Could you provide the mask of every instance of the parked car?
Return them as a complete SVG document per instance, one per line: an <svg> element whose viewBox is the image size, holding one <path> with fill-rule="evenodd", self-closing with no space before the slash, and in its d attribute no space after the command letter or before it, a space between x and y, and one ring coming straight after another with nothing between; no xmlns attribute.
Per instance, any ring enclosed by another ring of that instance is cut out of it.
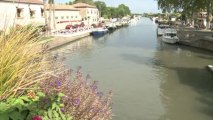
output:
<svg viewBox="0 0 213 120"><path fill-rule="evenodd" d="M64 28L67 29L72 29L74 27L72 25L68 25Z"/></svg>

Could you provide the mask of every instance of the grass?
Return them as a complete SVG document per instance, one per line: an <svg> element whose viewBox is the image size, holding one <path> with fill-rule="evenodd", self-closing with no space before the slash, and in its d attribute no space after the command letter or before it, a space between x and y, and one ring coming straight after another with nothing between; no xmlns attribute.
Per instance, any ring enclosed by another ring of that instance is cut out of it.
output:
<svg viewBox="0 0 213 120"><path fill-rule="evenodd" d="M42 44L50 41L54 40L54 37L53 36L50 36L46 37L41 37L38 42Z"/></svg>
<svg viewBox="0 0 213 120"><path fill-rule="evenodd" d="M14 97L20 95L24 90L31 89L36 85L36 83L45 78L45 73L49 70L48 66L49 62L44 59L45 58L45 54L40 52L37 50L38 42L37 42L39 38L37 37L35 32L37 28L29 27L17 27L19 28L15 28L11 29L9 33L2 32L0 36L0 100L3 100L11 96Z"/></svg>

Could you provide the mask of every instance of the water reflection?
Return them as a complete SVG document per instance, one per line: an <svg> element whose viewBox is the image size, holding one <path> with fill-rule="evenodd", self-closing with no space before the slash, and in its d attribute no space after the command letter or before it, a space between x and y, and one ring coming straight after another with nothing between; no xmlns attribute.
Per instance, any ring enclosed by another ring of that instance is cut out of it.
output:
<svg viewBox="0 0 213 120"><path fill-rule="evenodd" d="M167 110L167 111L164 117L165 119L174 120L212 120L213 118L212 111L213 113L213 81L213 77L211 73L206 69L206 65L213 63L213 53L206 51L199 50L194 48L190 48L185 46L175 45L171 45L160 43L157 48L160 51L156 51L155 57L160 63L164 67L158 67L159 70L154 71L162 81L161 86L162 95L162 99ZM155 67L159 65L154 62Z"/></svg>

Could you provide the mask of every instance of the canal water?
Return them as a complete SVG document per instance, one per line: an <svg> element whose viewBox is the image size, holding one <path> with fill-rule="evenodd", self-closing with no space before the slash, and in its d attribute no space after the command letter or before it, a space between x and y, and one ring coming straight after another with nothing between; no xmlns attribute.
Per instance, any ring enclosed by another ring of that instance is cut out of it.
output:
<svg viewBox="0 0 213 120"><path fill-rule="evenodd" d="M100 88L104 91L112 90L114 94L113 97L113 120L213 120L213 74L205 67L209 64L213 64L213 52L201 50L179 45L171 45L162 43L156 36L156 25L147 18L142 18L137 24L124 28L115 31L102 37L95 38L91 37L87 37L59 48L53 52L58 52L66 57L65 64L73 69L81 65L83 73L91 75L94 80L98 80Z"/></svg>

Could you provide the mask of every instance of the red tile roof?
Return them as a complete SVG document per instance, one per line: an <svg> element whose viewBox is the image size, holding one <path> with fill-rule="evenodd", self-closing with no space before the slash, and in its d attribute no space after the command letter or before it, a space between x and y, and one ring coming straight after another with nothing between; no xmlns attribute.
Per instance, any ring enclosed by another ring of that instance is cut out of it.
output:
<svg viewBox="0 0 213 120"><path fill-rule="evenodd" d="M94 6L84 3L78 3L71 5L76 8L96 8L96 6Z"/></svg>
<svg viewBox="0 0 213 120"><path fill-rule="evenodd" d="M14 2L18 3L16 2L21 3L25 3L38 4L43 4L43 0L0 0L3 2Z"/></svg>
<svg viewBox="0 0 213 120"><path fill-rule="evenodd" d="M55 6L55 10L66 10L79 11L79 10L70 5L62 5L56 4ZM49 9L49 5L47 5L47 9Z"/></svg>

